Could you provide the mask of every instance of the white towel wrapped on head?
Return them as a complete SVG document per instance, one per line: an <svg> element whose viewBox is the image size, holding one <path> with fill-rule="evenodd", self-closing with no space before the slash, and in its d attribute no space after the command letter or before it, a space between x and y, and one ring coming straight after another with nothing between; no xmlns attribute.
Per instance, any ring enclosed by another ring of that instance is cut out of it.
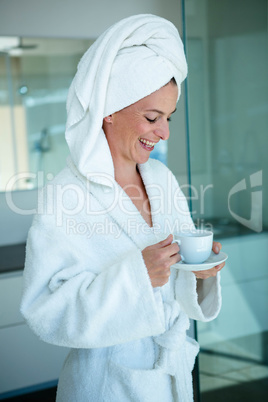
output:
<svg viewBox="0 0 268 402"><path fill-rule="evenodd" d="M187 65L182 42L175 26L170 22L158 16L144 14L130 17L120 21L104 32L88 50L81 59L78 69L70 88L67 101L67 116L66 139L69 146L72 158L78 169L85 176L93 175L90 180L104 184L110 185L110 180L105 180L105 175L114 176L113 164L108 144L102 129L103 118L132 104L156 91L166 84L174 77L177 83L180 92L180 84L187 76Z"/></svg>

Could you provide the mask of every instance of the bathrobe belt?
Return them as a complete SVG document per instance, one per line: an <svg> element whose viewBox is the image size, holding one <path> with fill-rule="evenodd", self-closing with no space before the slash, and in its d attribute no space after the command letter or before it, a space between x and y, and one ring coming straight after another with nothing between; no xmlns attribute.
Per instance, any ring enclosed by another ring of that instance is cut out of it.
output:
<svg viewBox="0 0 268 402"><path fill-rule="evenodd" d="M189 327L189 318L184 312L180 311L179 315L176 318L176 312L174 318L170 317L170 325L168 330L162 334L153 338L159 347L159 357L155 365L155 369L161 370L165 373L175 377L177 381L175 381L177 391L177 395L184 396L183 401L180 398L180 402L186 402L192 401L192 379L187 378L193 369L196 356L199 350L199 344L194 340L186 335L186 331Z"/></svg>

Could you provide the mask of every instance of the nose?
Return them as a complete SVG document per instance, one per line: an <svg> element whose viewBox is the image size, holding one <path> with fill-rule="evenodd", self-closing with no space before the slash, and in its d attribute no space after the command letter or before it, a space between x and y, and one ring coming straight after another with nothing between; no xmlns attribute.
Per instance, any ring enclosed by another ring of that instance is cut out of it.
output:
<svg viewBox="0 0 268 402"><path fill-rule="evenodd" d="M167 140L168 139L170 134L169 127L169 121L165 120L163 120L155 130L155 135L157 135L160 139L165 140Z"/></svg>

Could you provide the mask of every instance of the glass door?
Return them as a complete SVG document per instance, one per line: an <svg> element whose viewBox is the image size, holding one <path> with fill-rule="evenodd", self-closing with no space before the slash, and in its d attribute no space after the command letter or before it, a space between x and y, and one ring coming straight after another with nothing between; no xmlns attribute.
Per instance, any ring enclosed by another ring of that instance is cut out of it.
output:
<svg viewBox="0 0 268 402"><path fill-rule="evenodd" d="M2 191L6 183L10 177L18 173L19 169L27 169L27 161L18 159L18 147L23 147L25 140L23 136L19 140L17 133L17 129L14 118L21 114L18 106L14 99L12 71L16 69L17 65L13 63L8 53L0 51L0 123L1 121L0 130L1 145L0 150L0 191ZM22 122L19 123L23 126Z"/></svg>
<svg viewBox="0 0 268 402"><path fill-rule="evenodd" d="M216 240L220 241L229 257L221 275L223 305L221 312L217 319L209 323L196 323L197 335L201 348L199 359L199 377L201 402L266 400L268 392L268 205L268 161L267 157L268 143L268 105L267 0L250 1L238 0L184 0L185 43L189 68L187 83L188 132L192 214L197 226L213 228Z"/></svg>
<svg viewBox="0 0 268 402"><path fill-rule="evenodd" d="M76 70L77 64L85 50L92 44L92 40L86 39L29 38L0 37L0 178L0 191L25 190L43 186L47 179L50 180L59 170L65 166L66 158L69 152L64 136L66 117L66 100L69 87ZM18 44L15 39L19 39Z"/></svg>

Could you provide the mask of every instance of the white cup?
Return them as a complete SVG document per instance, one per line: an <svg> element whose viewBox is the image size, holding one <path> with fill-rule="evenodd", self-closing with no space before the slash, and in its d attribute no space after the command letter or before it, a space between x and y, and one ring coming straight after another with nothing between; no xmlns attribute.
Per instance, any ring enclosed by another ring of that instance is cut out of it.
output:
<svg viewBox="0 0 268 402"><path fill-rule="evenodd" d="M179 245L180 249L180 253L182 261L189 264L200 264L204 262L208 259L210 255L212 250L213 238L213 232L200 229L195 231L189 232L178 232L173 234L174 241Z"/></svg>

